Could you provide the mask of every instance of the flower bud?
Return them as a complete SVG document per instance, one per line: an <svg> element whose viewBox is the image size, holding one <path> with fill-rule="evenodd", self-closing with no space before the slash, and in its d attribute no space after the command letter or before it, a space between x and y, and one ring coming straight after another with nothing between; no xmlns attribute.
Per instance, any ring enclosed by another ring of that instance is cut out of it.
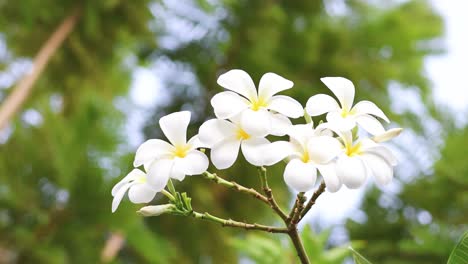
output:
<svg viewBox="0 0 468 264"><path fill-rule="evenodd" d="M172 212L175 207L173 204L163 204L165 205L147 206L146 206L137 211L137 213L141 215L146 217L153 216L159 216L159 215Z"/></svg>
<svg viewBox="0 0 468 264"><path fill-rule="evenodd" d="M390 129L379 135L374 136L372 139L375 142L379 143L387 141L393 139L393 138L398 136L402 131L404 129L400 128L393 128L395 129Z"/></svg>

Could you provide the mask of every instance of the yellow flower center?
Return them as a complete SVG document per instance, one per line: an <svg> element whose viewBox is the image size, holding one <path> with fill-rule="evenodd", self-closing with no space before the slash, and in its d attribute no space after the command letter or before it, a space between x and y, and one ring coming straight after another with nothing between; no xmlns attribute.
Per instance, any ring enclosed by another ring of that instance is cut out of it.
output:
<svg viewBox="0 0 468 264"><path fill-rule="evenodd" d="M135 178L135 182L142 183L146 183L147 181L146 177L145 176L142 176L138 177L136 180Z"/></svg>
<svg viewBox="0 0 468 264"><path fill-rule="evenodd" d="M344 118L350 115L356 114L355 113L354 109L353 109L350 111L347 110L347 108L343 108L341 114L342 117Z"/></svg>
<svg viewBox="0 0 468 264"><path fill-rule="evenodd" d="M241 128L238 128L237 133L237 139L242 140L246 140L250 138L250 135Z"/></svg>
<svg viewBox="0 0 468 264"><path fill-rule="evenodd" d="M251 102L251 109L254 111L258 111L258 110L267 106L267 101L262 98L258 98L258 99Z"/></svg>
<svg viewBox="0 0 468 264"><path fill-rule="evenodd" d="M350 156L350 157L358 155L360 155L362 151L361 150L361 144L359 141L358 143L354 145L346 144L345 149L346 147L346 155Z"/></svg>
<svg viewBox="0 0 468 264"><path fill-rule="evenodd" d="M184 158L187 154L188 152L191 148L191 146L187 144L185 145L183 145L175 146L175 150L174 148L172 155L173 153L174 159L175 157Z"/></svg>
<svg viewBox="0 0 468 264"><path fill-rule="evenodd" d="M307 163L310 159L310 157L308 151L304 151L301 159L304 163Z"/></svg>

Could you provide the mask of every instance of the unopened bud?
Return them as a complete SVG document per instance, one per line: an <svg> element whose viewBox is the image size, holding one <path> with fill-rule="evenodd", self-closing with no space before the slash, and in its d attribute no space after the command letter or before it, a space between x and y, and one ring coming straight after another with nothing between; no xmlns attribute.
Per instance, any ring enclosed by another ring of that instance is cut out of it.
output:
<svg viewBox="0 0 468 264"><path fill-rule="evenodd" d="M153 216L158 216L163 214L172 212L175 207L173 204L163 204L165 205L147 206L146 206L137 211L137 213L141 215L146 217Z"/></svg>
<svg viewBox="0 0 468 264"><path fill-rule="evenodd" d="M401 133L403 129L401 128L393 128L395 129L390 129L379 135L374 136L372 139L375 142L379 143L387 141L392 139L396 137Z"/></svg>

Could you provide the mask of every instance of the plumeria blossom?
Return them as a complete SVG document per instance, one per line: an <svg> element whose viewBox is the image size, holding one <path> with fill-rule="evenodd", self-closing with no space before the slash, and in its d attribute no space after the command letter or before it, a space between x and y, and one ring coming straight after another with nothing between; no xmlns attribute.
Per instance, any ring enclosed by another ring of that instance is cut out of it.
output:
<svg viewBox="0 0 468 264"><path fill-rule="evenodd" d="M138 169L133 169L130 173L114 186L111 192L113 197L112 208L112 212L116 211L123 197L128 189L128 194L130 201L136 204L143 203L147 203L151 201L159 190L156 189L147 183L147 175L142 171Z"/></svg>
<svg viewBox="0 0 468 264"><path fill-rule="evenodd" d="M387 185L393 179L393 167L397 165L397 159L389 149L384 146L379 144L372 140L367 138L355 142L354 143L350 132L339 132L338 134L342 141L342 152L338 157L336 161L336 173L342 183L349 188L354 189L361 187L369 176L373 176L378 185Z"/></svg>
<svg viewBox="0 0 468 264"><path fill-rule="evenodd" d="M352 82L346 78L338 77L326 77L320 79L333 93L338 99L339 103L333 98L331 96L323 94L313 95L308 101L306 105L306 110L309 115L316 116L328 113L326 117L327 121L333 124L339 129L343 131L351 130L353 128L358 124L365 130L373 135L381 134L385 131L382 125L374 116L378 117L388 122L390 121L380 108L370 101L361 101L353 106L355 92L355 88Z"/></svg>
<svg viewBox="0 0 468 264"><path fill-rule="evenodd" d="M244 71L235 69L223 74L218 78L217 84L231 91L226 91L216 94L211 101L216 117L220 119L229 119L245 111L240 121L244 130L250 134L263 134L284 135L286 132L284 128L292 124L287 117L296 118L303 116L304 112L303 107L295 100L290 97L282 95L274 95L282 91L292 88L294 83L274 73L265 73L260 80L258 92L250 76Z"/></svg>
<svg viewBox="0 0 468 264"><path fill-rule="evenodd" d="M231 167L237 158L240 149L248 162L256 166L269 166L278 162L287 156L290 151L290 146L288 142L280 141L272 143L265 138L266 133L258 130L253 131L257 133L248 133L242 123L242 115L250 113L242 113L238 115L230 117L230 121L218 119L211 119L202 124L199 131L199 138L202 143L211 149L211 160L217 169L225 169Z"/></svg>
<svg viewBox="0 0 468 264"><path fill-rule="evenodd" d="M190 112L184 111L170 114L161 118L159 122L161 128L164 134L168 139L170 143L164 141L159 139L151 139L143 143L137 150L134 162L135 168L143 165L148 175L148 182L155 190L159 191L164 188L170 178L176 179L180 181L184 179L186 175L197 175L203 173L208 167L209 161L205 154L196 149L201 147L197 136L192 137L187 143L186 136L187 128L190 121Z"/></svg>
<svg viewBox="0 0 468 264"><path fill-rule="evenodd" d="M342 152L341 143L335 138L328 135L321 129L314 130L312 124L293 125L289 131L290 140L293 150L284 172L284 179L287 185L293 189L300 192L304 192L313 188L315 184L317 176L317 169L324 179L328 190L332 192L336 192L341 187L341 183L335 172L335 165L332 161L338 154Z"/></svg>

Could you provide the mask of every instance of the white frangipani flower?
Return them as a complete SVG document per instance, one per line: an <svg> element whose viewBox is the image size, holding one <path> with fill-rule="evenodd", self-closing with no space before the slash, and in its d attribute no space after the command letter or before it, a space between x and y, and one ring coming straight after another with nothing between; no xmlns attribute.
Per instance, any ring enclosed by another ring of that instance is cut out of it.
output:
<svg viewBox="0 0 468 264"><path fill-rule="evenodd" d="M231 121L218 119L211 119L202 124L199 130L199 139L204 145L211 149L211 160L217 169L225 169L231 167L237 158L240 147L244 156L248 162L256 166L269 166L278 162L287 156L290 152L290 146L289 142L279 141L272 143L265 138L266 134L260 131L254 130L255 133L247 133L241 122L242 115L247 113L243 113L239 115L230 117Z"/></svg>
<svg viewBox="0 0 468 264"><path fill-rule="evenodd" d="M123 197L128 189L128 194L130 201L136 204L143 203L147 203L151 201L159 190L155 189L147 183L147 175L142 171L138 169L133 169L130 173L114 186L111 192L113 197L112 208L112 212L116 211Z"/></svg>
<svg viewBox="0 0 468 264"><path fill-rule="evenodd" d="M250 134L264 134L283 135L287 132L283 129L292 123L285 117L296 118L303 116L304 112L303 107L295 100L290 97L282 95L274 95L280 92L292 88L294 83L274 73L265 73L260 80L258 92L250 76L244 71L235 69L223 74L218 78L217 84L231 91L227 91L216 94L211 101L216 117L220 119L229 119L242 112L246 112L240 121L244 130Z"/></svg>
<svg viewBox="0 0 468 264"><path fill-rule="evenodd" d="M377 143L370 139L366 138L353 143L351 132L338 133L342 140L342 146L343 152L338 157L336 164L336 172L342 183L349 188L354 189L361 187L369 176L373 176L378 185L387 185L393 179L393 167L397 165L397 159L389 149Z"/></svg>
<svg viewBox="0 0 468 264"><path fill-rule="evenodd" d="M166 185L170 178L176 179L180 181L184 179L186 175L197 175L203 173L208 167L209 161L205 154L195 148L201 147L197 136L192 137L187 143L186 138L186 134L190 119L190 112L184 111L170 114L161 118L159 122L161 128L164 134L169 140L171 144L159 139L151 139L143 143L137 150L134 162L135 168L143 165L148 175L148 182L152 187L158 191L162 190Z"/></svg>
<svg viewBox="0 0 468 264"><path fill-rule="evenodd" d="M390 129L381 134L375 136L371 138L374 142L379 143L388 141L399 135L403 130L402 128L392 128L394 129Z"/></svg>
<svg viewBox="0 0 468 264"><path fill-rule="evenodd" d="M358 124L365 130L373 135L382 134L385 130L382 125L374 116L379 117L389 123L389 121L386 115L373 103L369 101L360 101L353 107L355 88L352 82L346 78L338 77L326 77L320 79L334 94L338 98L340 105L338 103L335 99L328 95L322 94L315 95L310 98L309 99L306 105L306 110L309 115L316 116L328 113L326 117L327 121L335 126L342 131L350 130Z"/></svg>
<svg viewBox="0 0 468 264"><path fill-rule="evenodd" d="M332 160L342 151L340 142L336 139L318 130L314 130L311 124L304 124L290 127L289 135L291 144L293 147L293 151L290 157L291 158L286 167L284 173L284 179L287 185L293 189L300 192L308 191L314 187L317 175L317 170L319 170L324 179L328 190L335 193L341 186L340 181L335 172L335 166Z"/></svg>

